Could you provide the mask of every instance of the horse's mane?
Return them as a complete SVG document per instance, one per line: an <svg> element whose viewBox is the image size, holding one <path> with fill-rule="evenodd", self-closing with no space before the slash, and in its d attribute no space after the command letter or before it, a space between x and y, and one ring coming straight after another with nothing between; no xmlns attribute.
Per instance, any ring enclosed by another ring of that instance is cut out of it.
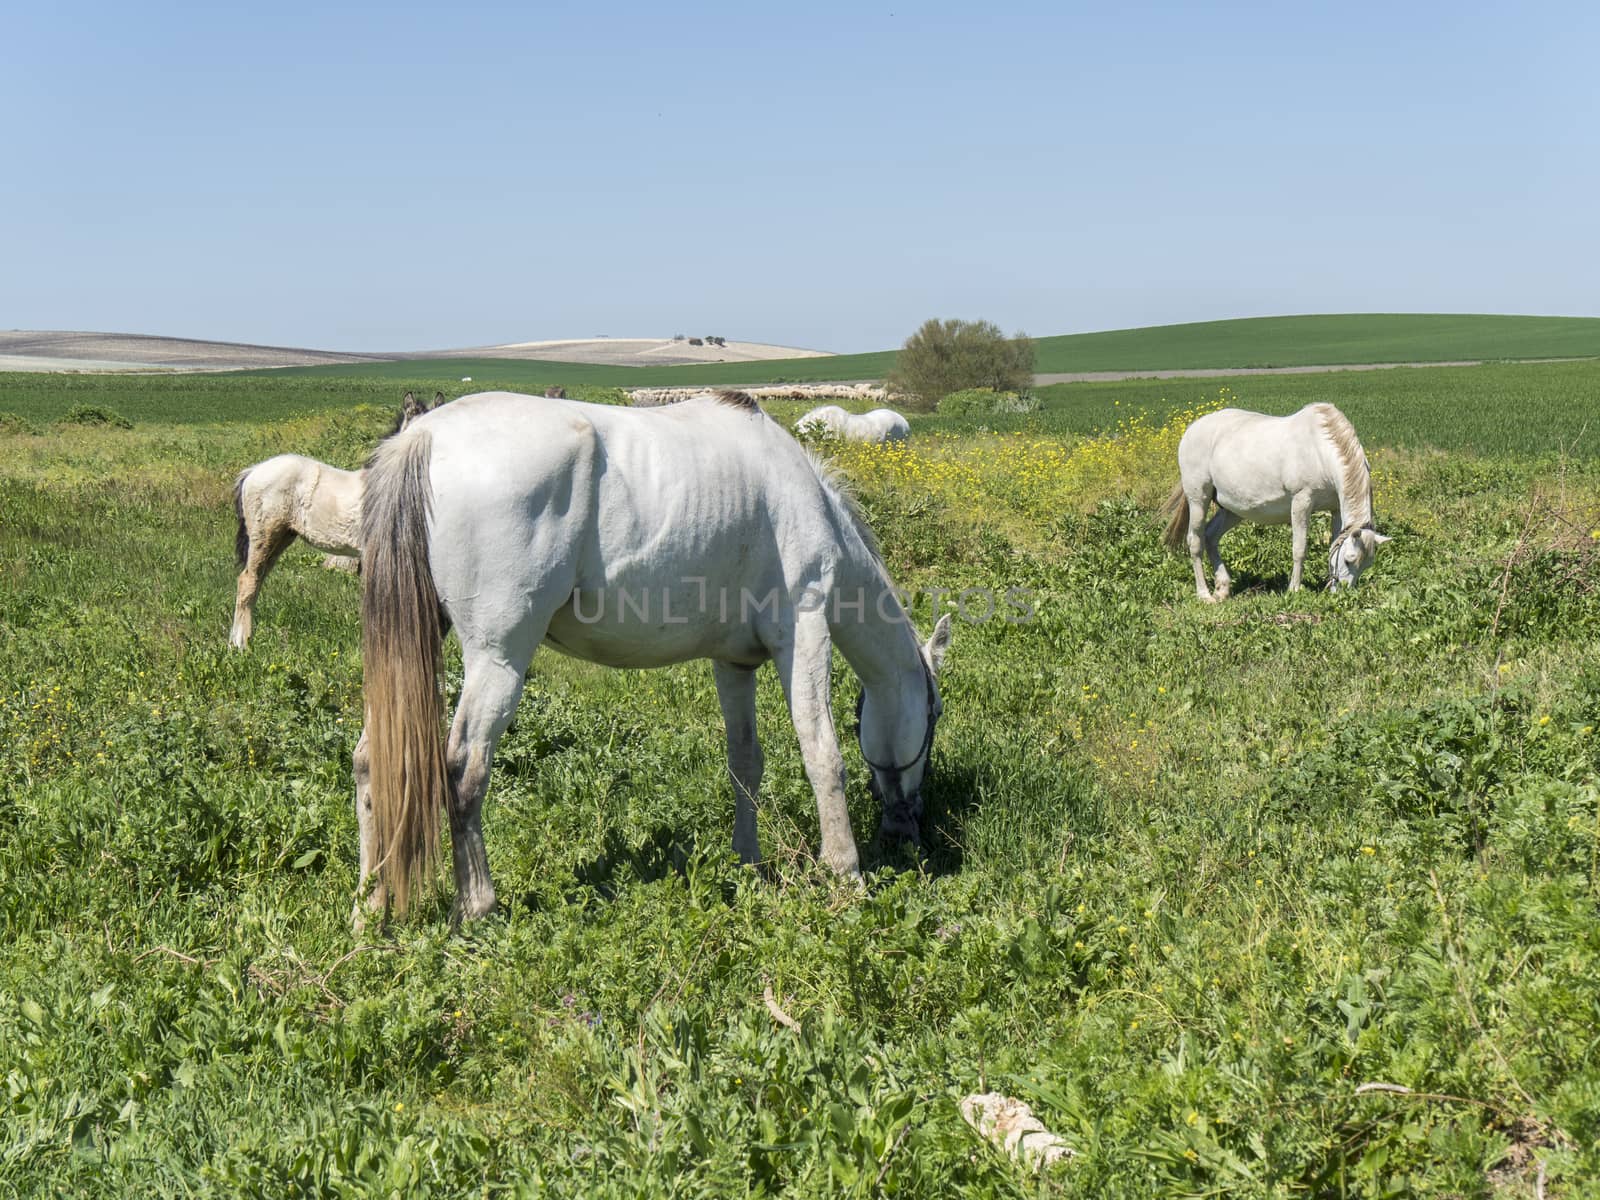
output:
<svg viewBox="0 0 1600 1200"><path fill-rule="evenodd" d="M746 392L732 389L720 389L713 393L717 402L728 406L758 412L762 411L758 402Z"/></svg>
<svg viewBox="0 0 1600 1200"><path fill-rule="evenodd" d="M1342 412L1330 403L1320 403L1313 406L1317 412L1320 426L1334 448L1342 467L1342 484L1343 504L1348 506L1344 514L1347 522L1351 514L1349 509L1360 503L1366 507L1370 517L1371 478L1366 456L1352 425Z"/></svg>
<svg viewBox="0 0 1600 1200"><path fill-rule="evenodd" d="M835 464L808 447L803 447L804 452L831 503L847 525L854 529L872 557L885 572L880 544L875 533L867 522L862 508L849 480Z"/></svg>

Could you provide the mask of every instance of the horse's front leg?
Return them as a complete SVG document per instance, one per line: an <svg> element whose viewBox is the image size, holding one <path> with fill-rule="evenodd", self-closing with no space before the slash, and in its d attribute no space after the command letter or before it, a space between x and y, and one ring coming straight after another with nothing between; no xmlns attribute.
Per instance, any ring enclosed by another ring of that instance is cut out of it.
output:
<svg viewBox="0 0 1600 1200"><path fill-rule="evenodd" d="M806 770L817 799L824 862L840 875L860 881L859 855L850 825L845 792L846 772L833 724L830 703L831 638L822 613L799 613L787 644L774 648L774 659L787 698Z"/></svg>
<svg viewBox="0 0 1600 1200"><path fill-rule="evenodd" d="M756 731L756 678L754 669L721 662L713 662L713 671L725 724L729 773L735 797L733 848L746 865L757 865L760 861L756 802L764 767L764 762Z"/></svg>
<svg viewBox="0 0 1600 1200"><path fill-rule="evenodd" d="M1291 521L1293 556L1293 566L1288 588L1289 592L1300 591L1307 545L1309 521L1311 510L1311 496L1302 492L1294 497L1291 504Z"/></svg>

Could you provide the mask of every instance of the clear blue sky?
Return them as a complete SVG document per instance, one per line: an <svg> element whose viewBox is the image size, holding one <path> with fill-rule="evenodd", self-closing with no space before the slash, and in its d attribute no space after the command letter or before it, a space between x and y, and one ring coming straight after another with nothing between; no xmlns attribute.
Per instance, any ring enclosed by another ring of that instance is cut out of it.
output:
<svg viewBox="0 0 1600 1200"><path fill-rule="evenodd" d="M1572 4L1093 4L733 3L442 5L67 3L10 5L0 40L0 327L144 332L344 349L412 349L566 336L709 334L845 351L895 346L927 316L984 317L1036 335L1246 315L1357 310L1600 314L1600 5Z"/></svg>

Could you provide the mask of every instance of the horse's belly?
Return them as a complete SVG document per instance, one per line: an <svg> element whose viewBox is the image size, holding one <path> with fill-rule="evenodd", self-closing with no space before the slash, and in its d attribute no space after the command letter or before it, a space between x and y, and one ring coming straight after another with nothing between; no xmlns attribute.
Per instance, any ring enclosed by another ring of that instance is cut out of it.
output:
<svg viewBox="0 0 1600 1200"><path fill-rule="evenodd" d="M569 655L606 666L628 668L660 667L701 658L756 664L766 657L752 625L741 615L737 597L721 597L712 589L701 595L696 588L637 588L583 589L550 620L546 640L554 648Z"/></svg>
<svg viewBox="0 0 1600 1200"><path fill-rule="evenodd" d="M1243 490L1226 490L1219 485L1216 495L1216 501L1219 506L1246 520L1260 524L1286 524L1291 520L1292 496L1286 493L1269 495Z"/></svg>

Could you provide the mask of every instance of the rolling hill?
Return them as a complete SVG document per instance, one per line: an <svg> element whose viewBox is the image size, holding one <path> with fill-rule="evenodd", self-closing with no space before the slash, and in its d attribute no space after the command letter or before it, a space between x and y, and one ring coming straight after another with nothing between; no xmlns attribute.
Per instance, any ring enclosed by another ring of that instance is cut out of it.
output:
<svg viewBox="0 0 1600 1200"><path fill-rule="evenodd" d="M1351 314L1238 319L1037 338L1038 374L1274 368L1382 363L1454 363L1600 356L1600 318L1422 314ZM306 373L322 376L377 375L408 379L472 377L474 382L523 387L567 382L620 386L703 384L712 386L882 378L894 365L894 350L861 354L689 366L624 367L546 362L506 362L486 358L416 359L386 364L356 363L306 368Z"/></svg>
<svg viewBox="0 0 1600 1200"><path fill-rule="evenodd" d="M736 386L776 383L882 379L893 367L895 350L838 356L765 344L729 341L725 347L693 347L667 339L584 339L560 342L533 342L418 353L371 354L289 349L133 335L32 333L0 331L0 370L263 370L332 378L351 376L408 381L461 382L528 390L558 383L632 387L685 385ZM1600 318L1425 314L1345 314L1236 319L1036 338L1036 371L1044 378L1086 374L1304 368L1361 364L1456 363L1600 356Z"/></svg>

